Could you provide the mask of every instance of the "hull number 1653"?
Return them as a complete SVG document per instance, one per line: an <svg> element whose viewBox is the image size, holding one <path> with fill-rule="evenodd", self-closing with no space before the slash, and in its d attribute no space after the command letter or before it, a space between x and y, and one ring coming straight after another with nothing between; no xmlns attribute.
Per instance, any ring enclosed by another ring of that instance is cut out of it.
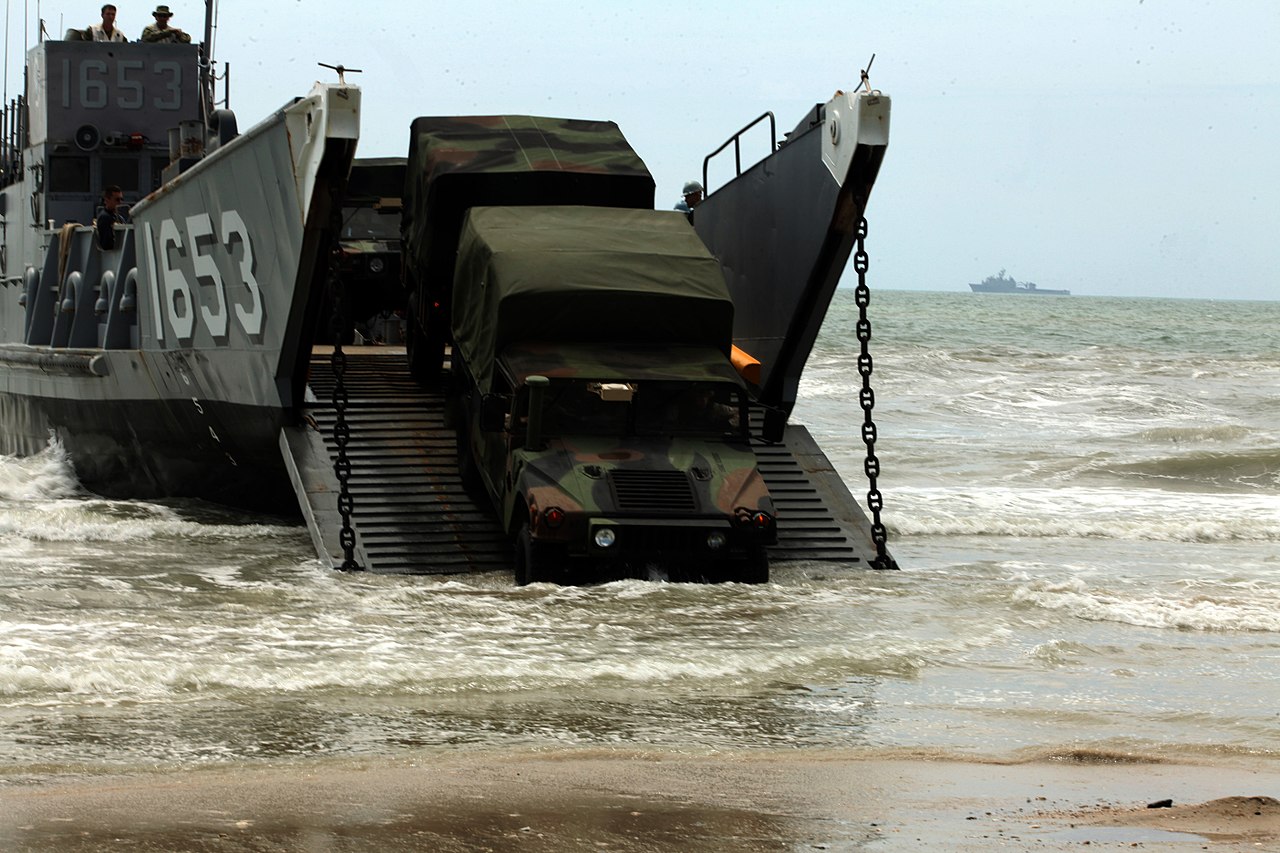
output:
<svg viewBox="0 0 1280 853"><path fill-rule="evenodd" d="M263 332L264 308L261 292L254 273L255 260L252 240L245 222L237 210L231 209L222 212L216 225L209 213L203 212L178 220L167 218L160 222L157 242L150 222L144 223L144 244L157 287L150 287L158 342L165 341L165 323L179 341L192 341L198 321L216 342L227 342L232 314L237 325L248 337L255 338ZM224 282L221 267L235 270L235 279ZM193 274L194 282L187 275L188 270Z"/></svg>

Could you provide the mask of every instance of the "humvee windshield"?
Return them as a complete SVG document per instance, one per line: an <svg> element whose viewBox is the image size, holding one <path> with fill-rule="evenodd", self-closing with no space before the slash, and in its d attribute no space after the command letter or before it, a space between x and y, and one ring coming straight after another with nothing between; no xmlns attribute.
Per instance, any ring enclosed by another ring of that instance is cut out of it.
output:
<svg viewBox="0 0 1280 853"><path fill-rule="evenodd" d="M341 240L400 240L400 210L396 208L376 209L372 207L346 207L343 211L343 223L341 233Z"/></svg>
<svg viewBox="0 0 1280 853"><path fill-rule="evenodd" d="M605 400L598 381L553 379L545 394L543 410L543 434L549 436L588 435L624 435L657 436L669 435L746 438L742 389L729 383L702 383L642 381L631 384L630 400Z"/></svg>

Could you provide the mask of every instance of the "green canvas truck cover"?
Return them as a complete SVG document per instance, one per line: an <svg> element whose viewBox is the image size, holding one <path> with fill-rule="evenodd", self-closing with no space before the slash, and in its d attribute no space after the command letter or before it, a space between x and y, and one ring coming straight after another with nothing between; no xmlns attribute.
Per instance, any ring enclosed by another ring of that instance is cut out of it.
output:
<svg viewBox="0 0 1280 853"><path fill-rule="evenodd" d="M731 363L718 348L709 345L635 344L611 341L602 343L560 343L526 342L511 344L504 348L502 358L519 384L535 373L553 379L578 379L609 382L680 382L706 384L730 384L745 390L745 385Z"/></svg>
<svg viewBox="0 0 1280 853"><path fill-rule="evenodd" d="M463 224L453 291L453 337L482 392L491 390L494 362L508 345L529 342L712 346L727 358L732 344L733 306L718 263L680 212L575 206L473 207Z"/></svg>
<svg viewBox="0 0 1280 853"><path fill-rule="evenodd" d="M452 266L462 218L469 207L485 205L572 204L652 209L654 205L654 180L614 122L517 115L420 117L412 121L403 200L402 236L407 254L425 284L448 288L453 276Z"/></svg>

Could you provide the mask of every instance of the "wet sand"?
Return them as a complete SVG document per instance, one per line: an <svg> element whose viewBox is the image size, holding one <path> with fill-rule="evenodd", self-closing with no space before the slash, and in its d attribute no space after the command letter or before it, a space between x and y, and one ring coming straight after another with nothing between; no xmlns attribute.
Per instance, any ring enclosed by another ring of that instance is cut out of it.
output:
<svg viewBox="0 0 1280 853"><path fill-rule="evenodd" d="M1135 763L1069 756L1010 764L919 758L816 757L796 752L697 756L539 751L531 754L462 754L415 763L316 763L281 768L189 770L139 775L5 780L0 790L0 849L7 851L343 851L704 851L990 849L1068 850L1147 847L1171 850L1280 850L1280 767L1271 762L1240 766ZM1171 799L1171 808L1147 807Z"/></svg>

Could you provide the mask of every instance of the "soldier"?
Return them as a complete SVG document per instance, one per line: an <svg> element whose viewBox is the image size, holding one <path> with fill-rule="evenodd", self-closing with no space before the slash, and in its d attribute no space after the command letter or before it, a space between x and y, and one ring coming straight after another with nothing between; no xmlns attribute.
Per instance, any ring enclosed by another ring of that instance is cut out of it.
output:
<svg viewBox="0 0 1280 853"><path fill-rule="evenodd" d="M118 185L110 185L104 188L102 199L102 209L96 218L95 222L98 244L103 250L110 250L115 248L114 224L123 224L129 221L127 213L121 206L123 199L123 191Z"/></svg>
<svg viewBox="0 0 1280 853"><path fill-rule="evenodd" d="M685 213L692 222L693 215L693 209L702 201L704 189L700 182L693 180L684 184L682 199L675 205L674 210Z"/></svg>
<svg viewBox="0 0 1280 853"><path fill-rule="evenodd" d="M115 5L107 4L102 6L101 11L102 20L100 24L93 24L84 31L84 39L88 41L101 42L127 42L127 38L115 25L115 21L117 10Z"/></svg>
<svg viewBox="0 0 1280 853"><path fill-rule="evenodd" d="M169 27L168 23L173 14L167 5L158 5L153 13L156 23L146 26L141 35L141 41L151 43L190 43L191 37L180 29Z"/></svg>

